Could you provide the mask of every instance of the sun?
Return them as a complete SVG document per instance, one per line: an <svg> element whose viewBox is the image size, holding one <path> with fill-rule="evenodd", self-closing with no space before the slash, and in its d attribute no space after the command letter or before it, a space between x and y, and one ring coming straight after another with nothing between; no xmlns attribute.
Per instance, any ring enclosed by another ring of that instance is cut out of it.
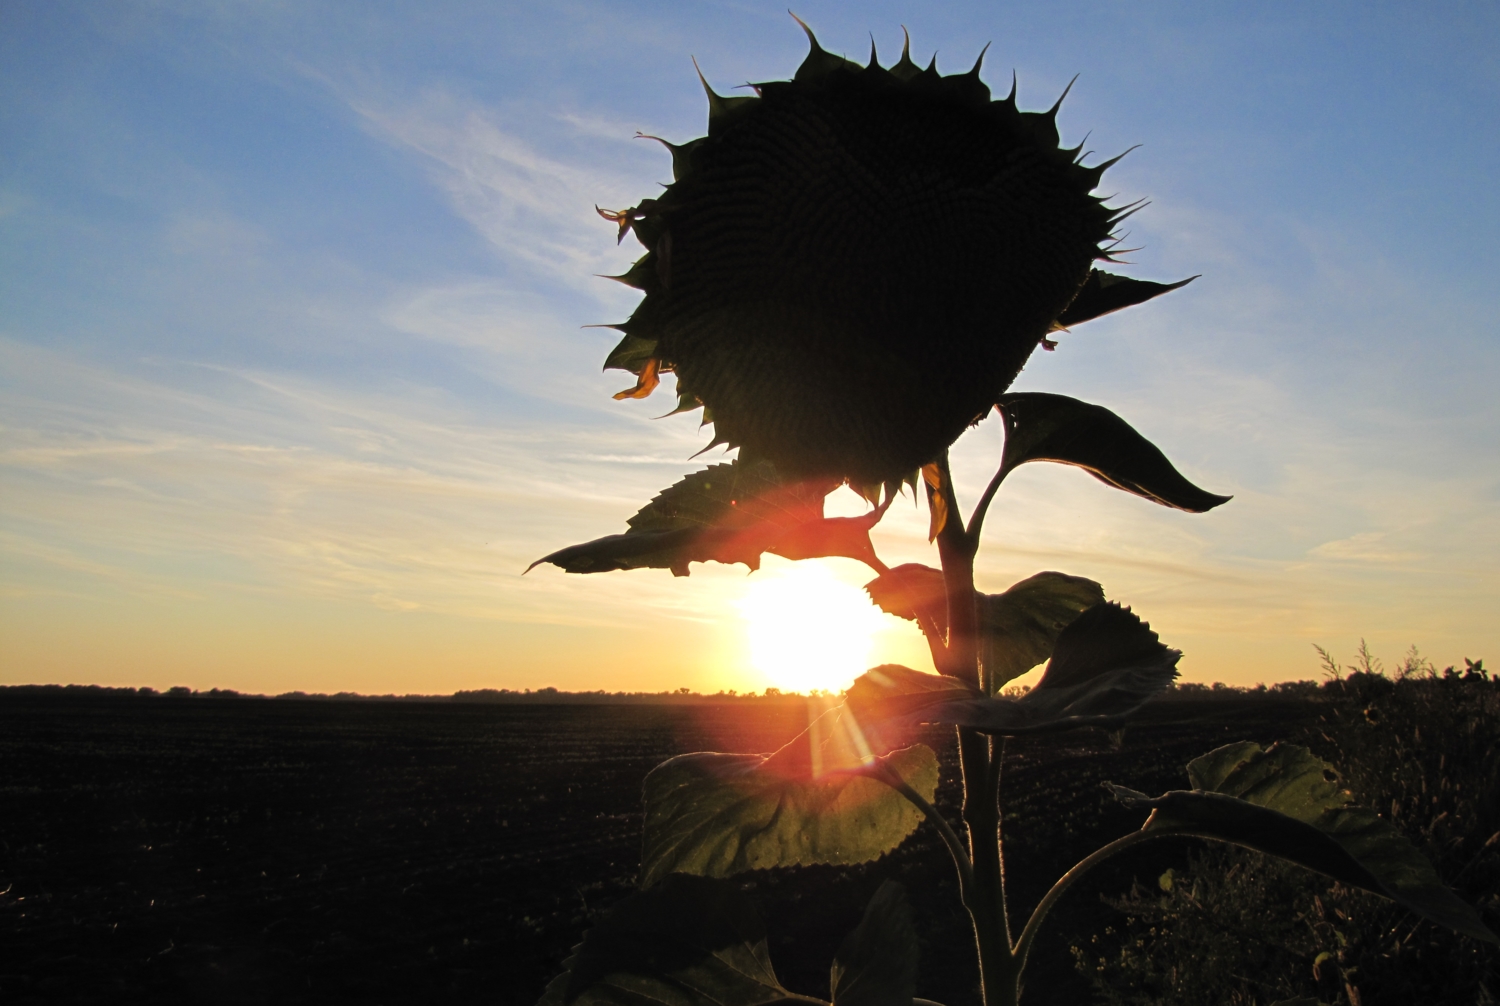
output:
<svg viewBox="0 0 1500 1006"><path fill-rule="evenodd" d="M839 578L827 563L810 560L783 566L768 566L754 575L738 606L745 628L749 665L767 683L786 692L842 691L871 665L871 654L886 619L862 589Z"/></svg>

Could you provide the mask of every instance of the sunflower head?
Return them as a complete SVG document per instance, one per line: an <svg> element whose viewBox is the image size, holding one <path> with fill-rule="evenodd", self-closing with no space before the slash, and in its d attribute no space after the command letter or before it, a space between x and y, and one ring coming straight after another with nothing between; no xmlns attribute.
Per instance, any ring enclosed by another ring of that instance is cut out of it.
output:
<svg viewBox="0 0 1500 1006"><path fill-rule="evenodd" d="M809 29L810 52L792 80L754 84L755 96L721 97L709 89L708 135L670 147L675 181L658 197L607 215L648 250L620 280L646 293L605 364L637 374L637 385L616 397L645 397L668 371L676 373L680 412L703 406L716 443L739 447L746 460L768 460L790 477L829 476L867 487L903 478L936 457L995 403L1085 284L1093 260L1107 258L1113 224L1124 214L1091 195L1108 163L1085 168L1078 148L1061 149L1053 109L1040 113L1018 111L1014 92L994 101L976 66L967 73L946 76L914 65L907 50L888 68L873 53L864 66L823 51Z"/></svg>

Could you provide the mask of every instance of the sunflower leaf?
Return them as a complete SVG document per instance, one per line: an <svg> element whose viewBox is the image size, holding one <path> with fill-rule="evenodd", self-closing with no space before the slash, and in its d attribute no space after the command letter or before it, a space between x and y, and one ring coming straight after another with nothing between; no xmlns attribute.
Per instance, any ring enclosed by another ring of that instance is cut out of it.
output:
<svg viewBox="0 0 1500 1006"><path fill-rule="evenodd" d="M1017 583L998 595L980 595L979 606L982 657L992 692L1052 656L1053 647L1060 633L1083 611L1105 599L1102 588L1096 581L1046 570ZM919 564L905 564L890 569L864 586L874 602L885 612L931 626L939 633L947 632L946 589L941 571Z"/></svg>
<svg viewBox="0 0 1500 1006"><path fill-rule="evenodd" d="M677 1006L760 1006L788 1002L820 1003L815 999L795 995L782 987L772 968L764 925L750 900L732 884L678 873L651 890L637 892L618 903L586 935L566 964L568 970L549 985L538 1006L638 1006L645 1002Z"/></svg>
<svg viewBox="0 0 1500 1006"><path fill-rule="evenodd" d="M1006 438L1001 469L1001 478L1022 464L1034 461L1049 461L1078 466L1105 483L1160 504L1192 512L1204 512L1228 501L1231 497L1212 494L1194 485L1180 474L1160 450L1110 410L1065 396L1042 393L1018 393L1001 396L997 404L1005 423Z"/></svg>
<svg viewBox="0 0 1500 1006"><path fill-rule="evenodd" d="M876 562L868 532L884 511L853 518L824 518L823 499L835 486L826 480L782 482L768 463L743 465L739 461L714 466L691 475L660 493L627 522L629 530L552 552L531 565L548 562L575 574L639 568L669 568L677 575L687 575L690 562L743 563L755 570L767 551L793 559L840 556Z"/></svg>
<svg viewBox="0 0 1500 1006"><path fill-rule="evenodd" d="M980 604L981 652L989 687L993 691L1051 657L1059 636L1082 612L1104 601L1103 589L1096 581L1052 571L1045 571L1012 585L1004 593L982 596Z"/></svg>
<svg viewBox="0 0 1500 1006"><path fill-rule="evenodd" d="M1443 884L1432 866L1413 844L1372 811L1351 805L1349 793L1338 786L1335 770L1300 746L1280 744L1265 749L1249 741L1224 746L1197 759L1187 767L1194 790L1169 792L1154 799L1117 787L1112 787L1126 805L1153 809L1142 830L1189 834L1221 840L1282 858L1394 901L1432 921L1479 940L1500 944L1500 939L1484 925L1477 913Z"/></svg>
<svg viewBox="0 0 1500 1006"><path fill-rule="evenodd" d="M1180 652L1162 645L1154 632L1128 609L1113 603L1100 603L1083 612L1058 634L1049 665L1037 685L1022 697L988 696L977 688L955 678L926 674L892 664L874 669L855 681L845 700L869 736L881 736L902 723L927 723L965 726L986 733L1007 736L1047 732L1087 726L1117 726L1151 698L1165 690L1175 677Z"/></svg>
<svg viewBox="0 0 1500 1006"><path fill-rule="evenodd" d="M875 758L864 745L864 738L837 713L832 713L782 749L770 755L701 752L674 757L651 770L644 783L645 815L641 885L649 888L674 871L721 878L750 870L809 864L852 864L873 860L896 848L916 827L922 814L898 792L867 774L873 768L893 771L926 799L933 799L939 773L935 754L920 744Z"/></svg>
<svg viewBox="0 0 1500 1006"><path fill-rule="evenodd" d="M872 898L860 923L842 943L831 968L830 984L834 1006L911 1006L914 995L919 943L904 889L900 884L886 880Z"/></svg>

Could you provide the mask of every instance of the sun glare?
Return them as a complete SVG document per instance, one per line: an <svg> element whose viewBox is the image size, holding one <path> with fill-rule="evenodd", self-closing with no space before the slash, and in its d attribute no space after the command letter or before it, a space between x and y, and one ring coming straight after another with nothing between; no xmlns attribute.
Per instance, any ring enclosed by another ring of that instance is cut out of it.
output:
<svg viewBox="0 0 1500 1006"><path fill-rule="evenodd" d="M884 618L860 587L840 580L828 566L815 560L777 568L766 568L755 574L738 607L745 624L749 664L768 684L784 691L808 692L814 690L841 691L870 666L876 635L884 626Z"/></svg>

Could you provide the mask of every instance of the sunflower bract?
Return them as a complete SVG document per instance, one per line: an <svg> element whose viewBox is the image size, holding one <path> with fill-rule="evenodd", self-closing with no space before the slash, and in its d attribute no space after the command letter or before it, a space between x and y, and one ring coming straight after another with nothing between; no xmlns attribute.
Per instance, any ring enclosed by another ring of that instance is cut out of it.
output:
<svg viewBox="0 0 1500 1006"><path fill-rule="evenodd" d="M705 404L717 443L738 446L746 460L768 460L790 477L831 476L867 486L902 478L936 457L994 404L1081 288L1120 214L1091 194L1105 166L1080 166L1077 149L1059 149L1054 114L1018 112L1013 96L993 101L977 72L947 76L914 66L906 53L890 68L859 65L824 52L817 41L793 80L756 85L757 97L710 97L709 135L672 148L675 180L660 197L611 216L649 249L622 280L646 293L606 365L637 373L638 384L618 398L648 395L663 371L676 372L681 410Z"/></svg>

